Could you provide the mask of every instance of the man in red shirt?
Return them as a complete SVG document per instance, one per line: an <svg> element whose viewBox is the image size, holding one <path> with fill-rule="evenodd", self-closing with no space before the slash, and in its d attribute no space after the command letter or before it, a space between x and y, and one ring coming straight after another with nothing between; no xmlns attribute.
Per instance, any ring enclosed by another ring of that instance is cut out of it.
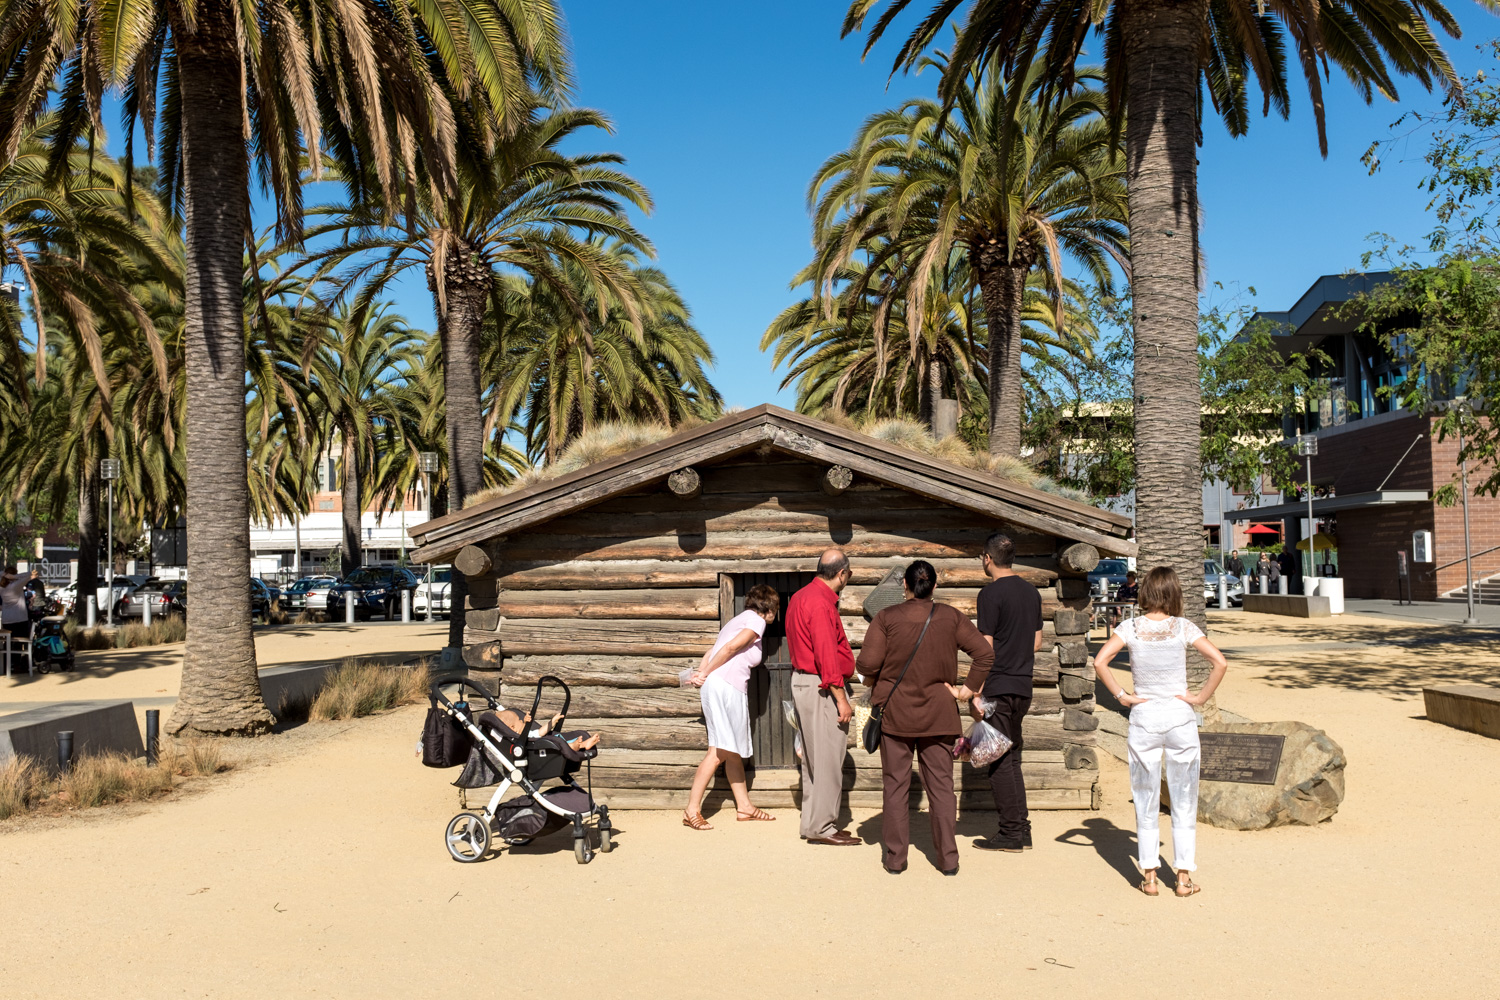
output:
<svg viewBox="0 0 1500 1000"><path fill-rule="evenodd" d="M811 843L838 846L861 845L862 841L836 825L841 803L843 762L846 752L849 722L854 714L844 685L855 671L854 657L838 611L839 595L851 578L848 557L838 548L828 549L820 556L816 579L793 595L786 608L785 628L788 651L793 664L792 695L803 743L801 836Z"/></svg>

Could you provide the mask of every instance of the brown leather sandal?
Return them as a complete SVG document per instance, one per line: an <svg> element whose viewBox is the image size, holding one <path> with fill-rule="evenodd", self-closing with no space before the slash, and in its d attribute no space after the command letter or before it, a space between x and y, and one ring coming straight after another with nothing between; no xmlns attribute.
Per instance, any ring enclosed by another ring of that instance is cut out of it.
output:
<svg viewBox="0 0 1500 1000"><path fill-rule="evenodd" d="M701 814L691 814L685 812L682 822L684 826L691 828L695 830L704 831L713 829L712 825L707 822Z"/></svg>
<svg viewBox="0 0 1500 1000"><path fill-rule="evenodd" d="M736 811L736 818L738 822L755 821L773 821L777 818L757 807L748 812L744 812Z"/></svg>

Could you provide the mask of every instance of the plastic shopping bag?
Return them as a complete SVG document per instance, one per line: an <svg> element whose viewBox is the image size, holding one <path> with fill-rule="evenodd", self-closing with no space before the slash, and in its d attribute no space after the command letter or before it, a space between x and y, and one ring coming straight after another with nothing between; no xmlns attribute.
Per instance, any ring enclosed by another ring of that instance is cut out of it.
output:
<svg viewBox="0 0 1500 1000"><path fill-rule="evenodd" d="M690 681L692 676L696 672L696 668L690 667L682 670L678 673L679 686L683 688L693 687Z"/></svg>
<svg viewBox="0 0 1500 1000"><path fill-rule="evenodd" d="M1012 741L997 728L984 719L975 723L968 734L970 744L969 763L976 767L986 766L999 759L1012 748Z"/></svg>

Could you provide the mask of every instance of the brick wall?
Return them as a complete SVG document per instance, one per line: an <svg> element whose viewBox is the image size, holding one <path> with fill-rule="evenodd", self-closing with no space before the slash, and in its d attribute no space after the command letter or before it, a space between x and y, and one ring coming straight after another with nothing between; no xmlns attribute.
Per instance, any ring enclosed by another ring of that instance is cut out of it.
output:
<svg viewBox="0 0 1500 1000"><path fill-rule="evenodd" d="M1341 433L1319 435L1319 454L1312 465L1315 484L1333 487L1339 495L1385 490L1419 490L1430 493L1454 481L1457 473L1457 440L1438 441L1431 436L1429 419L1411 416L1361 426L1357 422ZM1410 559L1412 533L1417 530L1433 531L1435 567L1464 557L1462 506L1441 507L1429 502L1364 508L1338 512L1339 561L1348 597L1397 598L1396 551L1405 551ZM1500 498L1471 495L1469 503L1472 548L1475 553L1500 544ZM1433 573L1413 563L1411 583L1413 599L1429 601L1464 583L1464 564L1460 562ZM1476 579L1500 572L1500 550L1477 558L1474 565ZM1485 477L1487 469L1471 469L1470 484Z"/></svg>

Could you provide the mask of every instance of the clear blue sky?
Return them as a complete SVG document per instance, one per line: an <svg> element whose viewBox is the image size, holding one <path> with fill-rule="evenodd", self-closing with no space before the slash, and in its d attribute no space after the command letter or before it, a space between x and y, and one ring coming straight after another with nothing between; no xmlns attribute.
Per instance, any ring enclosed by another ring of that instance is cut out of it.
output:
<svg viewBox="0 0 1500 1000"><path fill-rule="evenodd" d="M658 207L641 225L657 246L660 264L681 289L718 358L715 380L730 406L793 401L757 345L768 322L795 298L786 285L811 253L804 191L812 172L827 156L846 146L865 116L934 86L932 75L888 79L891 45L861 63L862 38L839 39L843 0L762 0L754 5L672 0L563 0L575 54L577 103L603 110L615 121L616 133L578 143L576 147L623 152L631 172L649 186ZM1292 120L1255 118L1248 138L1231 140L1214 120L1207 123L1200 171L1207 278L1238 290L1254 286L1259 308L1287 309L1318 276L1357 267L1371 233L1382 230L1405 242L1418 242L1432 226L1416 183L1422 172L1420 142L1371 178L1359 159L1372 140L1385 138L1402 109L1436 109L1441 101L1407 80L1399 104L1364 105L1341 77L1327 85L1329 158L1321 158L1305 91L1294 82ZM1500 33L1500 21L1456 0L1466 37L1446 46L1463 74L1485 65L1474 46ZM417 279L403 288L399 304L409 320L430 327L433 321L425 286Z"/></svg>

